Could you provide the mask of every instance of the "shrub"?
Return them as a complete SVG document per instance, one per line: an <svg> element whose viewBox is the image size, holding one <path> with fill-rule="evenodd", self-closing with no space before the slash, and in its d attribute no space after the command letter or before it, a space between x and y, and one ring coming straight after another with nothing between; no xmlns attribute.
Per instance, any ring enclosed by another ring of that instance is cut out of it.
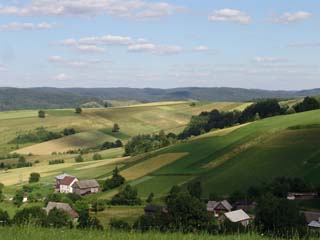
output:
<svg viewBox="0 0 320 240"><path fill-rule="evenodd" d="M113 219L111 219L109 223L109 225L112 230L117 230L128 231L132 228L131 227L128 223L123 220Z"/></svg>
<svg viewBox="0 0 320 240"><path fill-rule="evenodd" d="M41 207L35 206L33 207L25 208L21 210L16 213L13 219L13 222L18 225L22 225L33 224L39 226L45 226L46 224L46 213Z"/></svg>
<svg viewBox="0 0 320 240"><path fill-rule="evenodd" d="M120 175L118 168L117 166L113 171L113 173L112 178L108 179L106 179L103 186L103 190L106 191L120 186L125 183L125 179L124 177Z"/></svg>
<svg viewBox="0 0 320 240"><path fill-rule="evenodd" d="M93 160L101 160L102 158L102 157L99 153L95 153L93 156Z"/></svg>
<svg viewBox="0 0 320 240"><path fill-rule="evenodd" d="M38 182L40 179L40 174L35 172L33 172L32 174L31 172L29 179L29 183L31 183Z"/></svg>
<svg viewBox="0 0 320 240"><path fill-rule="evenodd" d="M81 154L79 155L75 158L75 162L80 163L78 162L83 162L84 160Z"/></svg>
<svg viewBox="0 0 320 240"><path fill-rule="evenodd" d="M49 212L49 213L47 217L47 225L51 227L58 228L68 227L70 228L73 226L71 216L65 211L60 209L54 208Z"/></svg>
<svg viewBox="0 0 320 240"><path fill-rule="evenodd" d="M139 205L141 204L141 200L142 199L138 198L137 189L129 185L127 185L127 186L112 198L111 203L113 205Z"/></svg>

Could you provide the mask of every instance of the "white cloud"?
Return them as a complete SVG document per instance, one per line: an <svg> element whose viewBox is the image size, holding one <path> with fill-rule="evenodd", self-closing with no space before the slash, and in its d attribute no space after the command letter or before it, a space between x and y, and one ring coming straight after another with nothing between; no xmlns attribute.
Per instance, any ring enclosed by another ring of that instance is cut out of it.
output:
<svg viewBox="0 0 320 240"><path fill-rule="evenodd" d="M304 21L310 19L312 16L312 14L308 12L302 11L299 11L291 13L287 12L279 16L276 16L271 19L272 21L276 23L287 24L291 23L296 22Z"/></svg>
<svg viewBox="0 0 320 240"><path fill-rule="evenodd" d="M98 47L94 45L79 45L75 46L75 49L80 52L85 53L104 53L107 51L104 48Z"/></svg>
<svg viewBox="0 0 320 240"><path fill-rule="evenodd" d="M320 47L320 42L306 42L304 43L291 43L287 46L292 47L298 47L296 48L303 47Z"/></svg>
<svg viewBox="0 0 320 240"><path fill-rule="evenodd" d="M6 72L7 70L7 69L4 65L0 64L0 72Z"/></svg>
<svg viewBox="0 0 320 240"><path fill-rule="evenodd" d="M208 16L209 21L218 22L233 22L243 24L249 24L251 21L251 17L246 13L245 12L233 9L221 9L215 11L211 14Z"/></svg>
<svg viewBox="0 0 320 240"><path fill-rule="evenodd" d="M26 31L43 30L47 30L52 28L56 26L56 23L50 23L44 22L36 24L28 22L10 22L12 23L5 24L0 26L0 31Z"/></svg>
<svg viewBox="0 0 320 240"><path fill-rule="evenodd" d="M124 36L104 35L106 36L98 37L88 37L79 39L79 43L81 44L92 45L108 45L106 44L115 45L127 45L132 43L132 39L130 37Z"/></svg>
<svg viewBox="0 0 320 240"><path fill-rule="evenodd" d="M199 52L205 52L209 51L209 47L208 46L200 45L201 46L196 46L194 49L194 51Z"/></svg>
<svg viewBox="0 0 320 240"><path fill-rule="evenodd" d="M57 75L53 78L56 80L61 81L72 80L72 77L64 73L61 73Z"/></svg>
<svg viewBox="0 0 320 240"><path fill-rule="evenodd" d="M56 64L60 66L66 67L81 68L93 66L97 66L97 64L105 63L108 61L103 61L98 59L90 60L72 60L66 59L60 56L50 56L48 60L49 60L49 62Z"/></svg>
<svg viewBox="0 0 320 240"><path fill-rule="evenodd" d="M288 62L288 59L283 58L269 57L257 57L253 59L255 60L254 61L258 63L275 63L284 62Z"/></svg>
<svg viewBox="0 0 320 240"><path fill-rule="evenodd" d="M148 42L144 42L142 43L136 43L128 46L128 51L131 52L145 52L154 54L163 55L178 54L183 52L183 48L179 46L173 45L158 45Z"/></svg>
<svg viewBox="0 0 320 240"><path fill-rule="evenodd" d="M119 0L33 0L23 5L0 5L0 14L7 15L32 16L86 16L109 15L128 18L145 19L151 19L165 17L179 12L184 8L163 2L154 2L143 0L125 0L127 1Z"/></svg>

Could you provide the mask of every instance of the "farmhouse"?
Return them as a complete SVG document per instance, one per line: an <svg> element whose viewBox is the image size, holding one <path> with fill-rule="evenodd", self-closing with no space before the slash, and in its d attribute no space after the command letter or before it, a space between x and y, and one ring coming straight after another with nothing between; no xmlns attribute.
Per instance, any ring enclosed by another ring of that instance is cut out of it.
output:
<svg viewBox="0 0 320 240"><path fill-rule="evenodd" d="M61 180L59 182L58 188L59 187L58 189L56 185L56 188L61 193L73 193L73 189L72 185L76 182L78 181L78 179L72 176L67 176L65 177Z"/></svg>
<svg viewBox="0 0 320 240"><path fill-rule="evenodd" d="M64 173L64 174L59 175L55 177L55 191L57 192L61 192L61 187L60 189L61 183L66 184L66 180L64 180L66 177L75 178L74 176ZM62 186L63 192L65 188L66 189L65 185L63 188Z"/></svg>
<svg viewBox="0 0 320 240"><path fill-rule="evenodd" d="M320 212L312 211L307 211L303 212L303 213L305 217L305 219L308 225L308 227L313 228L315 228L320 229Z"/></svg>
<svg viewBox="0 0 320 240"><path fill-rule="evenodd" d="M49 202L46 208L44 208L44 209L48 215L50 211L55 208L62 210L63 210L69 214L74 220L78 219L79 217L78 213L72 209L70 205L66 203L54 202Z"/></svg>
<svg viewBox="0 0 320 240"><path fill-rule="evenodd" d="M241 209L239 210L233 211L224 213L224 216L230 221L234 223L239 223L246 227L247 226L249 225L251 219L249 215Z"/></svg>
<svg viewBox="0 0 320 240"><path fill-rule="evenodd" d="M168 212L167 208L165 206L153 205L147 205L144 209L145 215L150 216L154 215L158 213L167 214Z"/></svg>
<svg viewBox="0 0 320 240"><path fill-rule="evenodd" d="M226 200L222 200L224 201L208 201L207 206L207 211L210 213L212 213L217 217L222 214L228 212L230 212L232 209L232 205Z"/></svg>
<svg viewBox="0 0 320 240"><path fill-rule="evenodd" d="M95 180L79 180L81 181L76 181L72 184L73 192L80 195L84 195L93 193L97 193L100 191L100 187L99 183Z"/></svg>

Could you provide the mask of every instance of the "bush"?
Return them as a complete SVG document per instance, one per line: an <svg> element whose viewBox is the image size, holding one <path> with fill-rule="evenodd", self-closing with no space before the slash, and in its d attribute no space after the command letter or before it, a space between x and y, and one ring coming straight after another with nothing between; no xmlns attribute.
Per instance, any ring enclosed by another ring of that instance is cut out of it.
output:
<svg viewBox="0 0 320 240"><path fill-rule="evenodd" d="M0 209L0 226L7 226L11 224L11 221L9 215L7 211L2 211L4 210Z"/></svg>
<svg viewBox="0 0 320 240"><path fill-rule="evenodd" d="M51 227L57 228L61 228L66 227L72 228L73 225L72 222L71 216L65 211L60 209L54 208L49 212L49 213L47 217L47 225Z"/></svg>
<svg viewBox="0 0 320 240"><path fill-rule="evenodd" d="M127 185L124 189L114 196L111 200L111 204L114 205L139 205L141 204L141 200L142 199L138 198L137 189L129 185Z"/></svg>
<svg viewBox="0 0 320 240"><path fill-rule="evenodd" d="M315 110L320 108L320 103L315 98L311 97L307 97L305 98L304 98L303 102L297 104L293 107L296 112L302 112L306 111Z"/></svg>
<svg viewBox="0 0 320 240"><path fill-rule="evenodd" d="M51 160L49 161L49 165L62 164L65 162L63 159L58 159L56 160Z"/></svg>
<svg viewBox="0 0 320 240"><path fill-rule="evenodd" d="M38 117L41 118L45 118L46 116L46 115L45 111L41 110L39 110L38 113Z"/></svg>
<svg viewBox="0 0 320 240"><path fill-rule="evenodd" d="M25 225L32 224L38 226L45 226L46 224L46 213L41 207L35 206L33 207L25 208L21 210L16 213L13 219L13 222L18 225Z"/></svg>
<svg viewBox="0 0 320 240"><path fill-rule="evenodd" d="M80 107L76 107L75 110L76 115L77 114L81 114L82 112L82 108Z"/></svg>
<svg viewBox="0 0 320 240"><path fill-rule="evenodd" d="M117 230L128 231L132 228L131 227L128 223L123 220L111 219L109 223L109 225L112 230Z"/></svg>
<svg viewBox="0 0 320 240"><path fill-rule="evenodd" d="M93 156L93 160L101 160L102 158L102 157L99 153L95 153Z"/></svg>
<svg viewBox="0 0 320 240"><path fill-rule="evenodd" d="M91 202L91 207L92 211L97 212L99 212L105 210L105 201L103 200L96 199Z"/></svg>
<svg viewBox="0 0 320 240"><path fill-rule="evenodd" d="M75 162L80 163L78 162L83 162L84 160L81 154L79 155L75 158Z"/></svg>
<svg viewBox="0 0 320 240"><path fill-rule="evenodd" d="M120 175L118 168L117 166L113 171L113 173L112 178L108 179L106 179L103 185L103 191L106 191L120 186L125 183L125 179L124 177Z"/></svg>
<svg viewBox="0 0 320 240"><path fill-rule="evenodd" d="M66 136L72 135L76 133L75 129L73 128L65 128L63 131L63 135Z"/></svg>
<svg viewBox="0 0 320 240"><path fill-rule="evenodd" d="M38 173L33 172L32 174L31 172L29 179L29 183L34 183L39 181L40 179L40 174Z"/></svg>

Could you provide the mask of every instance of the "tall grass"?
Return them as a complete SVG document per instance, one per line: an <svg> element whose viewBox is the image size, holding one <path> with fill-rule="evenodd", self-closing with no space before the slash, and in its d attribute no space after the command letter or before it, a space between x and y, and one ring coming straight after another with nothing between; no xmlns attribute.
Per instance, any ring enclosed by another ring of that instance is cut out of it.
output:
<svg viewBox="0 0 320 240"><path fill-rule="evenodd" d="M0 239L3 240L110 240L154 240L193 240L197 239L204 240L259 240L276 239L262 236L254 233L250 234L232 235L210 235L202 234L198 235L194 234L170 233L165 233L167 234L153 232L145 233L126 232L104 231L85 230L67 229L47 229L31 227L8 227L4 228L0 228Z"/></svg>

